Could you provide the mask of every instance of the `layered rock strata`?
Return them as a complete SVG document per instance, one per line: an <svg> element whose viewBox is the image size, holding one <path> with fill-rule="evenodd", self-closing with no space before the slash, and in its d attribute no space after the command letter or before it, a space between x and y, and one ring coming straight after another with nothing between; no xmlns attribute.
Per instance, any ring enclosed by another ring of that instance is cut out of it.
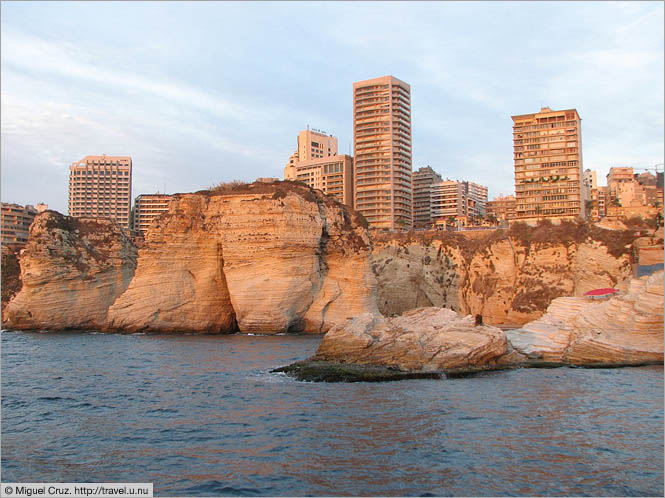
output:
<svg viewBox="0 0 665 498"><path fill-rule="evenodd" d="M525 229L523 234L516 230L501 230L474 238L457 234L448 234L376 241L372 257L372 268L378 283L378 305L381 313L391 316L422 306L444 307L466 314L481 314L486 323L507 327L516 327L542 316L553 299L563 296L579 296L595 288L612 287L628 282L633 273L631 253L632 232L611 232L597 228L584 233L581 227L573 225L569 228L571 235L564 233L565 227L544 227Z"/></svg>
<svg viewBox="0 0 665 498"><path fill-rule="evenodd" d="M118 331L217 332L277 333L287 331L322 333L352 317L367 312L376 313L376 283L369 267L371 244L364 219L330 198L303 185L287 182L253 184L215 191L176 195L168 210L153 223L136 258L136 249L125 239L125 251L133 257L120 254L120 243L109 244L109 249L84 251L87 242L75 232L76 220L59 215L63 225L55 231L36 228L30 247L21 259L24 291L11 301L5 326L16 328L44 328L87 327ZM124 257L130 271L122 271L121 285L112 285L101 277L98 256L101 250L114 265ZM98 296L90 290L93 274L99 281ZM39 280L31 276L40 267ZM60 317L60 308L69 318Z"/></svg>
<svg viewBox="0 0 665 498"><path fill-rule="evenodd" d="M20 257L22 287L19 293L7 304L3 317L3 325L20 329L99 329L105 326L109 307L127 288L134 274L137 257L136 248L113 221L104 219L70 218L53 211L38 214L30 228L29 240Z"/></svg>
<svg viewBox="0 0 665 498"><path fill-rule="evenodd" d="M387 318L367 313L357 317L347 324L330 330L325 336L313 360L322 361L386 366L409 372L430 371L486 366L506 353L508 347L505 335L501 329L486 325L476 325L472 316L461 316L448 309L430 307L409 311L398 317Z"/></svg>
<svg viewBox="0 0 665 498"><path fill-rule="evenodd" d="M637 364L663 361L663 305L663 271L632 280L625 293L604 301L594 301L589 298L565 297L554 300L543 317L527 324L519 329L508 331L507 335L515 351L523 355L525 359L576 365L611 364Z"/></svg>
<svg viewBox="0 0 665 498"><path fill-rule="evenodd" d="M569 297L555 299L544 316L517 330L503 331L497 328L480 324L479 317L461 316L450 310L430 307L409 311L398 317L388 318L370 314L361 315L343 326L335 327L327 333L315 355L308 360L277 369L301 380L327 381L390 380L409 378L409 374L442 373L453 376L504 368L572 365L581 366L629 366L663 362L663 271L630 281L626 293L604 301L595 301L589 298Z"/></svg>

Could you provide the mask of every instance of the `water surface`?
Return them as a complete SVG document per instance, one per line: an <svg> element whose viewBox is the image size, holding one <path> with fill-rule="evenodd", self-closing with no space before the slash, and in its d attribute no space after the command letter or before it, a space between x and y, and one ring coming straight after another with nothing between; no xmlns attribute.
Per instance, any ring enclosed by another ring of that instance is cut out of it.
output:
<svg viewBox="0 0 665 498"><path fill-rule="evenodd" d="M538 495L557 496L663 496L663 368L515 370L490 373L456 380L411 380L388 383L323 384L298 382L268 370L310 356L318 346L320 337L296 336L235 336L113 335L90 333L28 333L2 332L2 480L8 482L153 482L156 496L319 496L323 495L406 496L461 496Z"/></svg>

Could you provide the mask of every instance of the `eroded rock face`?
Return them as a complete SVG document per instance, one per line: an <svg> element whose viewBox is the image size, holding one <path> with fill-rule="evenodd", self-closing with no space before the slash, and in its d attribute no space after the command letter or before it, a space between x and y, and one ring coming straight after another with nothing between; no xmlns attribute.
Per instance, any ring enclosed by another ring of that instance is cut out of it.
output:
<svg viewBox="0 0 665 498"><path fill-rule="evenodd" d="M542 315L554 298L565 296L580 296L590 289L616 286L628 281L632 275L630 252L623 247L613 248L591 236L559 241L553 234L552 240L525 240L511 233L503 234L498 232L485 238L469 239L460 234L448 235L444 240L432 239L392 240L375 242L372 265L378 284L378 307L384 315L397 315L419 306L436 306L474 315L481 314L486 323L504 326L519 326Z"/></svg>
<svg viewBox="0 0 665 498"><path fill-rule="evenodd" d="M222 244L214 234L207 231L203 223L206 199L200 196L185 196L168 214L158 219L147 235L145 244L139 251L138 267L134 278L128 288L109 309L107 328L130 332L145 330L154 330L166 332L202 332L217 333L235 330L235 317L223 269L224 263Z"/></svg>
<svg viewBox="0 0 665 498"><path fill-rule="evenodd" d="M600 364L634 364L663 361L663 271L650 276L632 280L625 294L616 296L606 301L596 301L581 297L562 297L554 300L543 317L518 329L506 332L514 349L528 359L577 365Z"/></svg>
<svg viewBox="0 0 665 498"><path fill-rule="evenodd" d="M17 329L98 329L105 326L108 307L124 292L133 276L136 267L137 249L112 220L66 217L52 210L37 215L30 229L29 240L20 257L22 289L8 304L3 317L4 325Z"/></svg>
<svg viewBox="0 0 665 498"><path fill-rule="evenodd" d="M353 316L365 312L376 312L375 290L376 284L369 268L370 241L367 231L345 207L303 186L278 184L219 195L207 194L182 194L171 205L168 213L156 220L147 234L145 247L141 249L136 275L127 291L109 310L109 327L122 330L199 331L217 332L237 330L248 333L277 333L285 331L321 333Z"/></svg>
<svg viewBox="0 0 665 498"><path fill-rule="evenodd" d="M344 325L331 329L325 336L314 358L315 361L323 361L386 366L395 367L403 371L434 371L487 365L508 352L506 337L502 330L488 325L476 325L472 316L461 316L448 309L430 307L409 311L398 317L388 318L368 313L361 315Z"/></svg>

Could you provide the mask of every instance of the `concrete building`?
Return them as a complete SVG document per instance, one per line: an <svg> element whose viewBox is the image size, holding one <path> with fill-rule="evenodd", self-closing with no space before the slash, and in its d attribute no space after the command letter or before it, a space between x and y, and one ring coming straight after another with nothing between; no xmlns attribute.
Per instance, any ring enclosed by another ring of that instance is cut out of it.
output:
<svg viewBox="0 0 665 498"><path fill-rule="evenodd" d="M306 130L299 132L297 139L297 149L290 157L287 166L294 165L298 162L305 161L309 161L326 157L338 155L338 139L332 135L328 135L320 130L310 130L308 125Z"/></svg>
<svg viewBox="0 0 665 498"><path fill-rule="evenodd" d="M514 196L510 195L507 196L498 196L493 200L487 202L486 209L486 215L489 217L494 217L498 222L504 224L515 218L516 200Z"/></svg>
<svg viewBox="0 0 665 498"><path fill-rule="evenodd" d="M354 163L354 181L355 209L364 215L371 226L384 229L409 228L413 225L412 200L412 168L410 85L392 76L386 76L353 83Z"/></svg>
<svg viewBox="0 0 665 498"><path fill-rule="evenodd" d="M87 156L80 160L73 163L70 167L69 190L69 215L76 217L99 217L114 219L122 228L130 229L130 223L132 172L132 161L130 156L102 156Z"/></svg>
<svg viewBox="0 0 665 498"><path fill-rule="evenodd" d="M292 165L287 165L284 170L284 180L301 181L313 188L318 189L329 195L333 196L340 202L353 208L353 157L346 155L333 155L333 156L318 158L305 161L299 161Z"/></svg>
<svg viewBox="0 0 665 498"><path fill-rule="evenodd" d="M29 228L37 214L48 209L47 204L37 204L36 208L31 205L22 206L17 204L3 203L1 205L1 243L5 246L18 246L23 245L28 241Z"/></svg>
<svg viewBox="0 0 665 498"><path fill-rule="evenodd" d="M430 203L431 191L431 185L435 183L439 183L443 181L442 177L429 166L419 168L419 169L413 173L413 200L414 222L415 227L419 228L432 224L431 201Z"/></svg>
<svg viewBox="0 0 665 498"><path fill-rule="evenodd" d="M133 213L133 229L143 237L153 220L161 214L168 211L169 204L172 199L172 195L162 194L157 193L155 194L141 194L135 198Z"/></svg>
<svg viewBox="0 0 665 498"><path fill-rule="evenodd" d="M549 219L555 222L566 219L571 220L585 217L585 199L582 187L582 162L581 119L575 109L556 111L544 106L538 113L513 116L513 128L516 210L516 220L533 224L542 219Z"/></svg>
<svg viewBox="0 0 665 498"><path fill-rule="evenodd" d="M436 221L440 219L467 217L467 211L466 195L463 183L451 180L446 180L430 185L430 191L431 195L430 200L431 205L432 219Z"/></svg>
<svg viewBox="0 0 665 498"><path fill-rule="evenodd" d="M486 214L486 206L488 199L488 187L471 182L465 181L462 182L467 204L467 215L472 219L477 219L484 218Z"/></svg>

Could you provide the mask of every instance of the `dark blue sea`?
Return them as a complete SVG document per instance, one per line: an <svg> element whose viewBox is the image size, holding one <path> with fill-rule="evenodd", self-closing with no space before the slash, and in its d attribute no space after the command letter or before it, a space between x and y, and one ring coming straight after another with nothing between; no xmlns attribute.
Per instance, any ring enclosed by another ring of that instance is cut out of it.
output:
<svg viewBox="0 0 665 498"><path fill-rule="evenodd" d="M529 369L489 373L462 379L343 384L302 383L269 370L310 356L320 343L320 337L288 336L111 335L94 333L30 333L6 331L2 332L2 404L1 477L4 482L153 482L156 495L163 496L604 496L663 496L663 370L661 366L615 369Z"/></svg>

